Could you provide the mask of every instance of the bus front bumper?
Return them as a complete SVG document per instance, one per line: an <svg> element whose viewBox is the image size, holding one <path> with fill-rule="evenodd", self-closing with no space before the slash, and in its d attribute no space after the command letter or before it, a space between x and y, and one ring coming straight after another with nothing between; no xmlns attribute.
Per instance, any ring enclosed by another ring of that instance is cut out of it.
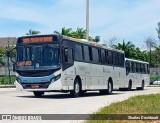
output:
<svg viewBox="0 0 160 123"><path fill-rule="evenodd" d="M16 89L19 91L55 91L53 90L58 91L63 90L62 82L60 80L60 79L56 81L49 84L48 88L28 88L24 89L23 87L19 82L15 81Z"/></svg>

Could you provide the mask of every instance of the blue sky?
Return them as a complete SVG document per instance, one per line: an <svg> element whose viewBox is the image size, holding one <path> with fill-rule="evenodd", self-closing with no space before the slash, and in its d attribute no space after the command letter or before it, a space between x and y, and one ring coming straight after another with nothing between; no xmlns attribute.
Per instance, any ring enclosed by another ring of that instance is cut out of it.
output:
<svg viewBox="0 0 160 123"><path fill-rule="evenodd" d="M158 40L157 37L157 31L156 33L157 24L160 20L160 0L90 0L90 36L100 35L102 44L106 40L108 40L113 37L117 37L121 43L123 39L127 42L128 41L132 41L135 45L141 47L139 48L144 48L144 40L149 36L151 36ZM12 36L16 36L16 37L25 35L28 31L30 29L38 30L43 34L53 33L54 29L55 30L59 31L62 27L71 28L74 30L78 27L85 28L85 14L86 0L0 0L0 37Z"/></svg>

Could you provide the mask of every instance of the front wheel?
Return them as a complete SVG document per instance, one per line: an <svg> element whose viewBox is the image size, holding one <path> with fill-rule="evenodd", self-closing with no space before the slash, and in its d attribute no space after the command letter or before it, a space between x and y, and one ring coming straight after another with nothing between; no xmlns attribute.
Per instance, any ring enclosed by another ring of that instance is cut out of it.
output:
<svg viewBox="0 0 160 123"><path fill-rule="evenodd" d="M33 93L35 97L41 97L44 93L45 92L35 91Z"/></svg>
<svg viewBox="0 0 160 123"><path fill-rule="evenodd" d="M80 87L80 83L78 79L75 79L74 86L74 90L70 91L70 95L73 97L79 97L80 95L81 88Z"/></svg>
<svg viewBox="0 0 160 123"><path fill-rule="evenodd" d="M132 90L132 83L133 82L129 81L127 90L130 91Z"/></svg>

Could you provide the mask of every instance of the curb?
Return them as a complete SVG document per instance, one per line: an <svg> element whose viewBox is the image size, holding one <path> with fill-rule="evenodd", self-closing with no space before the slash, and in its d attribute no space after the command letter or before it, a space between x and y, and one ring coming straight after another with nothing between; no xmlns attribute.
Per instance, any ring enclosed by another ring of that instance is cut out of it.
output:
<svg viewBox="0 0 160 123"><path fill-rule="evenodd" d="M13 85L0 85L0 88L15 88L17 86Z"/></svg>

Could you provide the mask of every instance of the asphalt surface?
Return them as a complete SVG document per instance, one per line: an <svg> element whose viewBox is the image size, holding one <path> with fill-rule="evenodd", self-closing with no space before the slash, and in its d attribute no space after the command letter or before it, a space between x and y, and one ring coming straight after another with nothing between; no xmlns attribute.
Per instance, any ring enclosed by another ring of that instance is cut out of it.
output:
<svg viewBox="0 0 160 123"><path fill-rule="evenodd" d="M150 94L160 93L160 87L147 87L142 91L138 90L126 91L113 91L113 95L100 95L99 92L88 92L81 97L77 98L71 98L69 94L63 93L53 93L55 92L49 93L45 93L45 95L41 98L36 98L34 97L32 92L18 91L17 92L15 88L0 88L0 114L90 114L105 106L110 105L111 103L125 100L132 96ZM62 121L54 121L55 122L67 122L71 123L76 122L81 122L79 121L73 121L67 120L69 121L60 120ZM1 122L7 123L9 121L0 121ZM16 121L16 123L18 122L22 123L22 121ZM15 120L11 122L15 123ZM31 122L35 122L37 121L33 121ZM46 121L42 121L40 122L44 122ZM50 122L54 122L52 121L50 121Z"/></svg>

